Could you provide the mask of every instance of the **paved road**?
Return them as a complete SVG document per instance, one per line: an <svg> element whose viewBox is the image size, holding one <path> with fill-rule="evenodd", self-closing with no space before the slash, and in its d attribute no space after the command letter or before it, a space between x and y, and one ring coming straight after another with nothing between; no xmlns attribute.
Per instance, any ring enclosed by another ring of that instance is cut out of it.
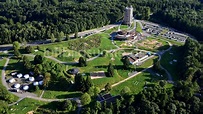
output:
<svg viewBox="0 0 203 114"><path fill-rule="evenodd" d="M5 62L4 66L2 70L1 78L2 84L6 87L7 91L9 88L6 81L5 72L7 66L9 62L10 58L6 58L6 64Z"/></svg>
<svg viewBox="0 0 203 114"><path fill-rule="evenodd" d="M170 47L166 50L165 50L160 53L158 53L159 58L159 62L161 59L163 54L166 52L171 50L173 45L169 42L167 41ZM166 73L168 77L169 82L170 81L173 81L173 79L171 75L168 71L169 70L167 70L161 65L160 64L161 69L163 69Z"/></svg>

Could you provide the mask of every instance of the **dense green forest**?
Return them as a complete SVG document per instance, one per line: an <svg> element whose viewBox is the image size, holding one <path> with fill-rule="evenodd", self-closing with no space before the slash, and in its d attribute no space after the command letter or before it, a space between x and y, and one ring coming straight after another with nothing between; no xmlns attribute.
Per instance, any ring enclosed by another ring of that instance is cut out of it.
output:
<svg viewBox="0 0 203 114"><path fill-rule="evenodd" d="M125 7L132 5L134 8L134 14L136 18L148 20L159 21L166 23L168 25L178 29L182 31L190 33L198 39L202 41L203 34L203 5L197 0L169 0L159 0L159 2L156 0L146 0L142 1L138 0L0 0L0 40L0 44L11 43L14 41L27 42L34 41L32 40L50 39L53 37L57 38L60 37L60 34L68 34L86 30L103 26L108 24L117 22L123 18L123 12Z"/></svg>

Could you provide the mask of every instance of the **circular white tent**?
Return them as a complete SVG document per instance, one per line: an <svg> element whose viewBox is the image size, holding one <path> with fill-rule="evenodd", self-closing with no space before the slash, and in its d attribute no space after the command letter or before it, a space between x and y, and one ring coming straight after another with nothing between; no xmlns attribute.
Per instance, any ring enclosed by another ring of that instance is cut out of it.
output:
<svg viewBox="0 0 203 114"><path fill-rule="evenodd" d="M43 81L39 81L39 85L43 85Z"/></svg>
<svg viewBox="0 0 203 114"><path fill-rule="evenodd" d="M18 72L14 72L10 74L13 76L17 74L17 73Z"/></svg>
<svg viewBox="0 0 203 114"><path fill-rule="evenodd" d="M39 82L34 82L33 84L34 86L38 86L39 84Z"/></svg>
<svg viewBox="0 0 203 114"><path fill-rule="evenodd" d="M16 77L21 78L23 75L21 73L16 75L18 76Z"/></svg>
<svg viewBox="0 0 203 114"><path fill-rule="evenodd" d="M14 88L18 89L18 87L19 89L21 85L17 83L18 84L14 84Z"/></svg>
<svg viewBox="0 0 203 114"><path fill-rule="evenodd" d="M23 91L24 89L25 91L29 89L29 85L28 87L27 85L23 87Z"/></svg>
<svg viewBox="0 0 203 114"><path fill-rule="evenodd" d="M9 83L14 83L16 80L13 78L12 77L9 81Z"/></svg>
<svg viewBox="0 0 203 114"><path fill-rule="evenodd" d="M34 77L29 77L29 81L31 81L31 82L35 80Z"/></svg>
<svg viewBox="0 0 203 114"><path fill-rule="evenodd" d="M26 79L30 78L29 77L29 74L25 74L24 77Z"/></svg>

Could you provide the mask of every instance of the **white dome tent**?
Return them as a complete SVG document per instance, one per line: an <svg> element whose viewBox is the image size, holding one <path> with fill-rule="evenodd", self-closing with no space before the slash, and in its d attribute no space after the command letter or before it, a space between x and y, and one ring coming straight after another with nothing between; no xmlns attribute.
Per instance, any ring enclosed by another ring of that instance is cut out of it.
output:
<svg viewBox="0 0 203 114"><path fill-rule="evenodd" d="M34 77L29 77L29 81L31 81L31 82L35 80Z"/></svg>
<svg viewBox="0 0 203 114"><path fill-rule="evenodd" d="M10 74L13 76L17 74L17 73L18 72L14 72Z"/></svg>
<svg viewBox="0 0 203 114"><path fill-rule="evenodd" d="M23 87L23 91L24 89L25 91L29 89L29 85L28 87L27 85Z"/></svg>
<svg viewBox="0 0 203 114"><path fill-rule="evenodd" d="M12 77L9 81L9 83L14 83L16 80L13 78Z"/></svg>
<svg viewBox="0 0 203 114"><path fill-rule="evenodd" d="M26 79L30 78L29 77L29 74L25 74L24 77Z"/></svg>
<svg viewBox="0 0 203 114"><path fill-rule="evenodd" d="M39 81L39 85L43 85L43 81Z"/></svg>
<svg viewBox="0 0 203 114"><path fill-rule="evenodd" d="M18 76L16 77L21 78L23 75L21 73L16 75Z"/></svg>
<svg viewBox="0 0 203 114"><path fill-rule="evenodd" d="M19 89L21 85L17 83L18 84L14 84L14 88L18 89L18 87Z"/></svg>
<svg viewBox="0 0 203 114"><path fill-rule="evenodd" d="M39 82L34 82L33 84L34 86L38 86L39 84Z"/></svg>

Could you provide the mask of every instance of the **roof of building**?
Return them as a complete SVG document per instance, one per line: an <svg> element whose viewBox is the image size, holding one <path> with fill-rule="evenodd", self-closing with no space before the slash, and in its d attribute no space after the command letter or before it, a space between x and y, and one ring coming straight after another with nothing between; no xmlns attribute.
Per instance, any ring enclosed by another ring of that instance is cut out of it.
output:
<svg viewBox="0 0 203 114"><path fill-rule="evenodd" d="M100 101L102 103L106 101L106 103L115 103L117 99L121 99L121 96L119 95L115 96L113 96L107 99Z"/></svg>
<svg viewBox="0 0 203 114"><path fill-rule="evenodd" d="M77 68L72 68L74 69L69 69L68 72L70 74L75 74L79 73L79 69Z"/></svg>
<svg viewBox="0 0 203 114"><path fill-rule="evenodd" d="M100 72L96 72L90 73L90 76L106 76L105 72L103 71L98 71Z"/></svg>

